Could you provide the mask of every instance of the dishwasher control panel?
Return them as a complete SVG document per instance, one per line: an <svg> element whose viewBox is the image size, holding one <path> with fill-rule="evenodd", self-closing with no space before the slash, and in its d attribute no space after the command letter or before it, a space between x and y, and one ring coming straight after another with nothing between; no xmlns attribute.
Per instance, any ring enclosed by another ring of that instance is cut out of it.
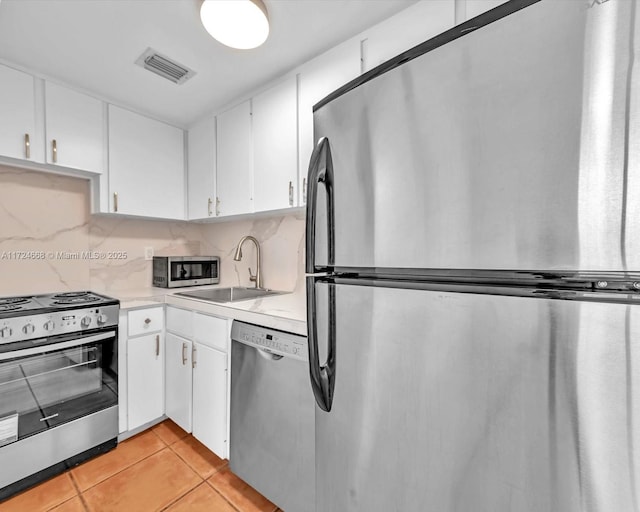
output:
<svg viewBox="0 0 640 512"><path fill-rule="evenodd" d="M270 353L296 359L303 361L308 361L308 357L307 338L303 336L245 323L234 320L230 338L235 341L258 348Z"/></svg>

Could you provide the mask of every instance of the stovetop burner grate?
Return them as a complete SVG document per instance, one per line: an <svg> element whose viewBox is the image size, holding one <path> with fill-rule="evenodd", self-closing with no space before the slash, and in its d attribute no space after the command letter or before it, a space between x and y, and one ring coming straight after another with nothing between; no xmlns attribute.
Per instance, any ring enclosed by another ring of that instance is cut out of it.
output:
<svg viewBox="0 0 640 512"><path fill-rule="evenodd" d="M72 299L89 296L91 292L85 291L81 291L79 292L67 292L56 294L51 297L53 299Z"/></svg>
<svg viewBox="0 0 640 512"><path fill-rule="evenodd" d="M79 305L84 304L91 303L101 300L97 297L87 296L89 297L74 297L58 299L53 301L51 305L74 305L78 304Z"/></svg>
<svg viewBox="0 0 640 512"><path fill-rule="evenodd" d="M18 306L20 305L29 303L32 299L32 297L18 297L14 298L8 297L10 298L0 298L0 306Z"/></svg>
<svg viewBox="0 0 640 512"><path fill-rule="evenodd" d="M0 312L2 312L13 311L22 309L22 304L0 304Z"/></svg>

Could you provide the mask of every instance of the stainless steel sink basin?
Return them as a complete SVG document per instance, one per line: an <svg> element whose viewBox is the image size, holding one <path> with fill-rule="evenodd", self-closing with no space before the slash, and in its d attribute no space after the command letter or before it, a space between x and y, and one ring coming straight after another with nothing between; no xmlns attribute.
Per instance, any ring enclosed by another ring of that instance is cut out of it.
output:
<svg viewBox="0 0 640 512"><path fill-rule="evenodd" d="M176 293L176 295L219 303L236 302L260 298L266 296L282 294L282 292L266 289L262 289L239 287L232 287L228 288L220 288L204 290L200 290L181 292Z"/></svg>

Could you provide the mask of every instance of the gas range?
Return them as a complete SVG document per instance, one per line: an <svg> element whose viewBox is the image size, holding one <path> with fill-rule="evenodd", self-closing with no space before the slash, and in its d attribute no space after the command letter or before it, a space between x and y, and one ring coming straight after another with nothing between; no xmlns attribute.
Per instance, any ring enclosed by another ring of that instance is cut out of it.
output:
<svg viewBox="0 0 640 512"><path fill-rule="evenodd" d="M114 326L118 325L118 316L119 304L118 300L88 291L73 292L13 297L0 297L0 344L71 333L81 331Z"/></svg>

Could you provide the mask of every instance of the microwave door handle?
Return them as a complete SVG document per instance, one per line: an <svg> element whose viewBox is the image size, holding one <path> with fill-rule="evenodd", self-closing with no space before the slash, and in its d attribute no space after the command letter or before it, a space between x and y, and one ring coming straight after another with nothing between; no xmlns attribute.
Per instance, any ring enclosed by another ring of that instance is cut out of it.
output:
<svg viewBox="0 0 640 512"><path fill-rule="evenodd" d="M115 331L110 331L108 332L102 333L85 337L75 338L71 340L19 350L11 351L0 353L0 361L22 357L41 354L75 347L104 340L115 337Z"/></svg>
<svg viewBox="0 0 640 512"><path fill-rule="evenodd" d="M316 218L318 184L322 183L326 190L327 227L327 265L332 268L335 259L334 208L334 179L333 166L329 138L323 137L318 142L311 156L308 172L307 187L306 247L306 273L310 274L323 270L316 267L315 258Z"/></svg>

